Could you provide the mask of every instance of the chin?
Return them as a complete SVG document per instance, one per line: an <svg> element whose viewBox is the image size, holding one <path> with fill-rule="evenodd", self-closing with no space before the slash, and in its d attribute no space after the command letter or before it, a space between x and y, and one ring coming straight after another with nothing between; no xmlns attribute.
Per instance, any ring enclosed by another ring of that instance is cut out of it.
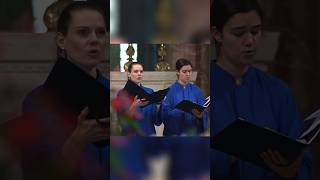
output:
<svg viewBox="0 0 320 180"><path fill-rule="evenodd" d="M92 58L90 59L90 63L94 63L98 64L103 62L104 60L103 60L99 58L100 59ZM107 60L105 60L105 61L106 61Z"/></svg>
<svg viewBox="0 0 320 180"><path fill-rule="evenodd" d="M190 81L191 80L189 80L181 81L185 84L188 84Z"/></svg>
<svg viewBox="0 0 320 180"><path fill-rule="evenodd" d="M86 64L89 66L96 66L102 63L103 62L96 59L90 59Z"/></svg>
<svg viewBox="0 0 320 180"><path fill-rule="evenodd" d="M254 63L254 58L244 58L241 60L241 64L246 65L244 66L251 65Z"/></svg>

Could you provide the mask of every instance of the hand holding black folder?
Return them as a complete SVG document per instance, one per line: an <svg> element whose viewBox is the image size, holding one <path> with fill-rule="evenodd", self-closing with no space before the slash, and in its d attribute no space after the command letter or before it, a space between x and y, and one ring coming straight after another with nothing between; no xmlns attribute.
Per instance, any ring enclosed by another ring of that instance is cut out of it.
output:
<svg viewBox="0 0 320 180"><path fill-rule="evenodd" d="M243 120L239 119L236 120L225 128L219 133L215 136L212 137L212 147L216 149L227 153L235 156L239 158L253 163L264 168L269 169L269 166L265 164L264 160L261 158L261 154L268 151L270 149L274 151L278 151L287 161L287 165L292 164L300 155L308 144L303 143L301 139L295 140L283 135L276 132L270 129L260 127Z"/></svg>
<svg viewBox="0 0 320 180"><path fill-rule="evenodd" d="M80 113L84 108L88 106L89 110L88 119L98 119L103 118L110 117L109 110L109 90L84 71L72 63L68 60L64 59L58 59L44 85L48 89L52 90L65 106L69 107Z"/></svg>
<svg viewBox="0 0 320 180"><path fill-rule="evenodd" d="M62 106L80 114L84 109L86 107L88 107L88 113L85 119L93 119L97 121L101 126L107 130L109 129L108 124L109 126L110 113L109 108L110 104L109 93L109 89L100 83L94 78L74 64L68 60L59 58L53 68L49 76L44 84L45 88L53 92L55 96L60 102ZM102 147L108 144L108 140L102 140L94 143L99 147Z"/></svg>
<svg viewBox="0 0 320 180"><path fill-rule="evenodd" d="M166 95L169 90L169 88L168 88L154 92L151 94L148 93L144 90L138 85L130 80L128 80L124 88L124 89L129 95L134 97L137 96L138 96L138 99L144 99L150 103L157 103L161 101Z"/></svg>
<svg viewBox="0 0 320 180"><path fill-rule="evenodd" d="M199 112L203 112L204 111L206 107L203 106L195 103L188 100L182 100L182 101L178 103L175 107L176 108L188 113L193 114L192 111L192 109L195 109L199 111Z"/></svg>

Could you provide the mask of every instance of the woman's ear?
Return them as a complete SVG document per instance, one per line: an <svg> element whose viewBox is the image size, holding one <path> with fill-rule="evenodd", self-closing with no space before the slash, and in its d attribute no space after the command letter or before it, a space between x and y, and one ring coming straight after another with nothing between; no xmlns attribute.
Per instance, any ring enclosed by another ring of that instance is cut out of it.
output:
<svg viewBox="0 0 320 180"><path fill-rule="evenodd" d="M64 50L65 48L65 35L63 33L59 32L58 32L56 36L56 43L60 49Z"/></svg>
<svg viewBox="0 0 320 180"><path fill-rule="evenodd" d="M220 43L222 42L222 32L219 31L216 27L217 26L213 26L211 29L212 35L214 39L215 40Z"/></svg>

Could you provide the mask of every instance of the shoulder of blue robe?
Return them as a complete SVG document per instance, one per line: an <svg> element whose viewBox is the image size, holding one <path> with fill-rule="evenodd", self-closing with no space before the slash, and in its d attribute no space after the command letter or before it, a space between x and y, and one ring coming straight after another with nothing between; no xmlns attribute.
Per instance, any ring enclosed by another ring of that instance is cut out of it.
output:
<svg viewBox="0 0 320 180"><path fill-rule="evenodd" d="M274 114L279 124L279 131L284 134L294 139L298 137L301 133L303 126L303 122L299 115L299 113L292 93L286 84L281 80L277 78L267 74L255 68L251 67L252 72L254 75L255 81L261 86L269 92L272 102Z"/></svg>
<svg viewBox="0 0 320 180"><path fill-rule="evenodd" d="M141 86L143 89L144 90L148 93L149 93L149 94L154 92L154 90L150 88L143 86Z"/></svg>
<svg viewBox="0 0 320 180"><path fill-rule="evenodd" d="M168 103L168 99L169 101L171 97L176 96L176 95L179 91L183 89L183 86L181 85L176 81L176 82L172 84L169 88L169 90L166 95L166 96L162 102L162 104L165 103L165 104Z"/></svg>
<svg viewBox="0 0 320 180"><path fill-rule="evenodd" d="M101 72L98 72L96 80L102 84L105 88L110 89L110 82L108 78L107 80L106 76L105 78Z"/></svg>
<svg viewBox="0 0 320 180"><path fill-rule="evenodd" d="M249 72L250 76L251 77L255 78L255 81L261 86L263 86L271 90L269 91L272 93L274 93L280 95L280 96L285 95L289 93L289 94L291 93L287 85L281 80L258 69L253 67L251 67L249 68L250 74Z"/></svg>
<svg viewBox="0 0 320 180"><path fill-rule="evenodd" d="M197 97L199 100L197 103L203 104L205 99L204 100L204 95L201 89L197 85L190 83L188 83L187 88L191 88L191 89L197 96Z"/></svg>
<svg viewBox="0 0 320 180"><path fill-rule="evenodd" d="M169 90L166 95L164 99L161 103L161 114L167 114L169 110L170 111L176 111L173 114L177 115L183 113L181 110L175 109L174 108L175 104L172 103L175 103L171 101L173 101L173 97L177 96L177 95L179 92L183 87L177 82L176 82L171 85Z"/></svg>

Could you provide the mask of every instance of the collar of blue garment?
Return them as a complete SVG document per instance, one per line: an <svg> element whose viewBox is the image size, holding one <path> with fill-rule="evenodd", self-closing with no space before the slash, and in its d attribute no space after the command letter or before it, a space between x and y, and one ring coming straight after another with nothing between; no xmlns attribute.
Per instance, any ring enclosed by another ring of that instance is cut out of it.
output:
<svg viewBox="0 0 320 180"><path fill-rule="evenodd" d="M178 82L178 81L177 79L176 84L180 85L178 86L184 88L190 85L190 82L188 83L184 86Z"/></svg>
<svg viewBox="0 0 320 180"><path fill-rule="evenodd" d="M103 76L99 69L96 69L97 77L96 75L96 80L100 80L98 79L103 78Z"/></svg>
<svg viewBox="0 0 320 180"><path fill-rule="evenodd" d="M244 85L249 83L250 81L249 79L252 73L252 71L253 67L250 65L249 64L247 71L243 74L241 79L242 79L241 85L237 85L239 86ZM216 68L214 69L216 69L224 74L231 79L232 79L232 80L236 85L236 81L233 75L226 71L217 64L215 60L214 63L213 63Z"/></svg>

